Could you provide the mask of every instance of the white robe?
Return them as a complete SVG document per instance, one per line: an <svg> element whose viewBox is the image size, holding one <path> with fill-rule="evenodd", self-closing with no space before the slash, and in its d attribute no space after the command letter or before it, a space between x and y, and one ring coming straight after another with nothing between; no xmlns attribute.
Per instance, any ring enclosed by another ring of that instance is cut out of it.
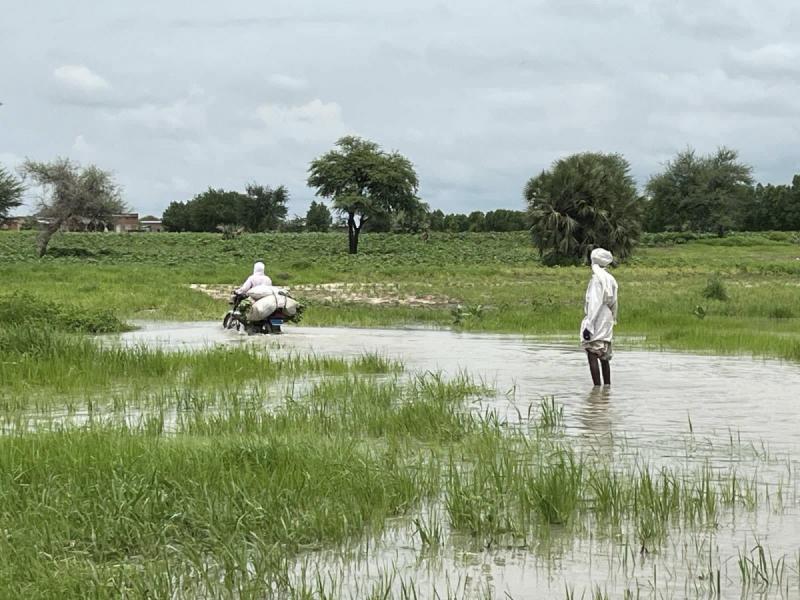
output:
<svg viewBox="0 0 800 600"><path fill-rule="evenodd" d="M613 338L613 329L617 319L617 294L618 286L614 277L605 269L597 265L592 265L593 274L587 288L585 299L585 316L581 324L579 335L582 342L587 342L583 338L583 331L588 330L591 335L589 343L597 341L612 342Z"/></svg>

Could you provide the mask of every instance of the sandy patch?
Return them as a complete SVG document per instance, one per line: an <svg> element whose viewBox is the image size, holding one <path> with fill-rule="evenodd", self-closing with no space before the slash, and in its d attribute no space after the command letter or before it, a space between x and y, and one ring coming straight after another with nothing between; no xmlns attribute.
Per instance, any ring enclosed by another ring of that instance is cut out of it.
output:
<svg viewBox="0 0 800 600"><path fill-rule="evenodd" d="M458 300L435 294L409 294L394 284L366 284L337 282L333 283L298 285L285 288L294 296L312 303L331 304L361 304L379 306L406 306L451 307L458 304ZM190 284L190 288L204 293L217 300L228 300L232 290L232 286L212 284Z"/></svg>

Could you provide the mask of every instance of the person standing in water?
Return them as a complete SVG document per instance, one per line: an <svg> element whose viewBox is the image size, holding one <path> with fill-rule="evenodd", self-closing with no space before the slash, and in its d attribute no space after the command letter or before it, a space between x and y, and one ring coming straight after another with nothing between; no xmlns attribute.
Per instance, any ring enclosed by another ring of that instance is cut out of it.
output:
<svg viewBox="0 0 800 600"><path fill-rule="evenodd" d="M608 251L598 247L590 253L592 277L588 285L585 298L585 316L581 324L581 344L587 354L592 379L595 386L611 384L610 363L612 356L613 329L616 322L618 306L617 301L618 284L614 277L607 271L607 267L613 262L613 255Z"/></svg>

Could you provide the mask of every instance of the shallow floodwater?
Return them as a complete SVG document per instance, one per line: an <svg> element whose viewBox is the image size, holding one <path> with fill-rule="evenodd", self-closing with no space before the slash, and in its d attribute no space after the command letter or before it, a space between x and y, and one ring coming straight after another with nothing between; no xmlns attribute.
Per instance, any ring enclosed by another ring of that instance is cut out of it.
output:
<svg viewBox="0 0 800 600"><path fill-rule="evenodd" d="M439 371L451 375L463 370L498 390L498 408L513 421L518 408L524 415L531 403L537 404L542 397L554 396L564 406L566 427L600 434L614 433L654 440L690 432L690 423L695 435L732 435L767 445L772 450L797 450L800 445L800 365L760 359L626 349L620 343L612 363L612 387L600 390L593 388L584 354L576 343L545 341L515 335L462 333L448 330L287 327L281 336L248 336L224 330L215 322L169 323L139 322L140 329L119 336L125 344L148 344L174 348L196 349L216 344L258 344L276 352L310 352L349 357L371 352L402 360L409 371Z"/></svg>
<svg viewBox="0 0 800 600"><path fill-rule="evenodd" d="M610 598L623 597L623 590L634 590L633 598L675 598L740 597L738 561L759 541L777 560L785 555L781 585L751 587L746 597L800 598L800 506L796 470L800 465L800 366L778 361L627 349L619 342L612 364L613 387L593 389L585 357L577 344L511 335L477 334L443 330L286 327L282 336L248 337L224 330L216 323L192 323L139 323L141 329L120 335L120 342L195 350L213 344L258 344L275 353L286 352L355 356L370 351L401 360L409 371L439 371L450 375L465 371L499 392L475 408L481 411L492 409L509 422L524 422L531 405L536 412L540 398L552 396L563 406L566 434L593 451L628 452L659 464L709 464L720 471L734 465L745 474L757 473L763 485L780 486L779 498L752 512L721 514L716 528L676 533L655 555L641 554L624 532L616 540L554 535L546 544L522 548L480 548L474 542L447 531L445 544L436 553L422 548L411 515L392 524L378 537L365 539L348 548L305 554L294 575L297 581L327 581L337 597L364 597L380 582L392 581L395 592L412 581L419 597L439 597L566 598L571 587L575 598L592 598L596 587ZM722 596L709 594L708 572L720 569ZM426 507L426 511L443 511L437 506Z"/></svg>

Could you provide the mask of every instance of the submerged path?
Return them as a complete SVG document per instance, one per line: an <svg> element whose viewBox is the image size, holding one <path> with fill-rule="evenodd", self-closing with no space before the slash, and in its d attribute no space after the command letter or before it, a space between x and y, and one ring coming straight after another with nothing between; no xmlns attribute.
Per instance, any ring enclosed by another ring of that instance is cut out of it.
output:
<svg viewBox="0 0 800 600"><path fill-rule="evenodd" d="M402 361L409 370L438 371L451 375L463 370L500 391L498 408L511 419L518 408L524 413L530 403L537 403L543 396L554 396L564 406L566 427L599 433L616 433L651 439L651 443L689 432L690 426L696 434L728 438L728 432L787 452L800 448L800 403L796 398L800 385L800 366L774 360L624 349L621 343L612 362L613 386L605 391L592 388L584 354L576 344L501 334L481 334L429 329L383 329L288 327L283 335L249 337L223 330L217 322L139 322L139 330L120 335L123 343L156 345L173 348L196 349L210 345L251 343L263 345L275 352L288 351L351 356L373 351Z"/></svg>

